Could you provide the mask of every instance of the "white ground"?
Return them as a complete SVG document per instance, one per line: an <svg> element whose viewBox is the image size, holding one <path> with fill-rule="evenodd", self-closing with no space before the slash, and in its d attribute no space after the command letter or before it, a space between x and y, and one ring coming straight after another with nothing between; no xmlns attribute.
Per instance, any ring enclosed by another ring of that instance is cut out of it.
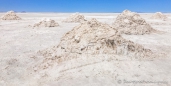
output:
<svg viewBox="0 0 171 86"><path fill-rule="evenodd" d="M94 59L93 57L88 57L79 59L75 59L56 66L52 69L46 70L47 76L41 74L41 72L30 75L29 67L37 62L30 58L31 56L36 55L36 52L53 46L58 44L62 36L67 32L71 30L75 26L79 23L62 23L61 21L72 14L60 13L20 13L16 15L21 16L22 20L6 21L0 19L0 86L171 86L171 40L171 14L166 14L169 20L165 21L159 20L154 20L148 19L154 14L146 13L140 14L153 28L164 32L160 33L155 33L148 35L123 35L123 37L130 40L142 45L146 48L153 50L153 52L160 52L167 55L162 58L157 58L151 61L147 60L143 61L132 60L128 58L119 56L115 56L114 58L118 58L120 60L112 59L112 60L107 57L103 58ZM101 14L97 13L84 13L86 19L97 18L97 20L111 25L114 21L116 17L119 13L114 14L110 13L105 13ZM50 18L54 20L59 23L60 27L46 28L33 28L28 25L33 25L41 20L43 18ZM151 81L150 83L146 82L140 83L130 82L132 81ZM66 70L67 71L58 72L62 70ZM1 17L4 13L0 13ZM158 82L161 81L161 83Z"/></svg>

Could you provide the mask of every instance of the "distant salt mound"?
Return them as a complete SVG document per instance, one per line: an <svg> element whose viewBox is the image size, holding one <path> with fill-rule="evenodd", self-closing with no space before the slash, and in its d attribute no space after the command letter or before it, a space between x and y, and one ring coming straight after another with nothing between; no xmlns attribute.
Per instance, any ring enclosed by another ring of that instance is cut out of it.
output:
<svg viewBox="0 0 171 86"><path fill-rule="evenodd" d="M143 18L142 19L140 15L134 12L128 11L130 10L126 10L124 11L119 15L117 16L116 20L113 25L120 33L131 35L131 34L135 35L139 35L148 34L154 31L155 31Z"/></svg>
<svg viewBox="0 0 171 86"><path fill-rule="evenodd" d="M82 15L78 13L74 14L73 14L68 18L66 19L62 22L71 23L81 23L85 21L86 21L83 15Z"/></svg>
<svg viewBox="0 0 171 86"><path fill-rule="evenodd" d="M53 20L51 19L47 19L45 18L43 19L38 23L34 24L33 28L34 27L56 27L60 25Z"/></svg>
<svg viewBox="0 0 171 86"><path fill-rule="evenodd" d="M46 60L46 62L49 57L48 63L51 59L56 60L57 60L58 63L65 61L70 60L77 58L83 57L87 57L87 53L89 56L90 57L100 57L100 55L112 56L117 55L121 55L130 57L135 58L141 58L139 59L147 58L151 58L153 53L151 50L143 48L142 46L134 43L121 37L114 28L109 26L109 25L99 22L95 19L90 20L92 21L88 21L79 25L67 33L62 37L60 42L58 46L55 46L52 48L47 49L39 52L39 55L41 55L41 57L47 58ZM45 63L45 61L42 62Z"/></svg>
<svg viewBox="0 0 171 86"><path fill-rule="evenodd" d="M151 15L151 19L155 19L166 20L167 19L166 15L165 15L160 12L156 12L152 17Z"/></svg>
<svg viewBox="0 0 171 86"><path fill-rule="evenodd" d="M21 20L21 18L20 17L16 15L14 11L11 11L7 12L4 16L3 15L1 19L4 20Z"/></svg>

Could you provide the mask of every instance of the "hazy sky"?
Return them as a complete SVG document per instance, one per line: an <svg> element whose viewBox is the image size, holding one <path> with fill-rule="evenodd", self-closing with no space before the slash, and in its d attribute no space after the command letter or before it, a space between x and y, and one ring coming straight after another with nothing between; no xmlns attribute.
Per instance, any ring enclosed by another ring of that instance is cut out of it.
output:
<svg viewBox="0 0 171 86"><path fill-rule="evenodd" d="M11 10L18 11L37 12L121 12L125 9L128 9L132 11L141 12L158 12L156 11L165 12L171 12L171 0L0 0L0 11L7 11Z"/></svg>

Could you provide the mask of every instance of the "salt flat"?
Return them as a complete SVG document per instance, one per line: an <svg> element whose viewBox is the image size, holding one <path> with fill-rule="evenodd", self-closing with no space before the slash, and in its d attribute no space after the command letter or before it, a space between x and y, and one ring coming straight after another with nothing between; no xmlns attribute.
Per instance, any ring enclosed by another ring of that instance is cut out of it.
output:
<svg viewBox="0 0 171 86"><path fill-rule="evenodd" d="M148 49L150 49L157 54L159 52L163 54L163 58L158 58L151 60L143 60L141 61L137 60L133 60L129 58L115 55L114 59L107 58L97 58L86 56L88 57L82 58L74 59L61 64L58 64L51 68L47 70L39 70L39 72L34 72L31 67L37 63L44 58L33 59L32 56L37 55L37 52L53 46L59 44L61 37L66 33L71 30L80 23L66 23L62 22L62 21L73 13L18 13L17 15L23 19L21 20L0 20L0 85L3 86L50 86L112 86L171 86L171 63L170 65L171 57L171 14L167 13L165 14L169 19L165 21L161 20L154 20L149 18L154 14L150 13L139 13L154 29L161 31L161 33L154 33L146 35L121 35L126 39L130 40L143 46ZM114 22L116 18L119 13L82 13L88 21L90 18L95 18L99 21L110 25ZM53 27L49 28L39 27L35 28L31 27L36 23L40 21L43 18L50 18L54 20L59 23L59 27ZM151 83L135 83L130 81L151 81ZM4 15L4 13L0 13L0 16Z"/></svg>

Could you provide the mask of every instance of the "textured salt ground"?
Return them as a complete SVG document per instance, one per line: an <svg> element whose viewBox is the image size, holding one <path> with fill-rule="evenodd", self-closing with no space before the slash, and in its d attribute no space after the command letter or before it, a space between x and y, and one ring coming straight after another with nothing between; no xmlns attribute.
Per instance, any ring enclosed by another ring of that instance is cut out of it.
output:
<svg viewBox="0 0 171 86"><path fill-rule="evenodd" d="M50 78L50 79L39 77L39 73L33 77L25 77L22 75L29 71L24 68L28 67L27 63L33 65L30 61L34 61L28 58L30 55L35 54L36 51L44 49L50 47L59 43L60 37L65 33L72 29L72 28L78 24L65 24L61 23L62 26L57 28L50 28L34 29L25 26L30 25L42 18L46 17L55 19L60 25L60 21L70 14L66 14L62 16L64 14L46 14L32 13L30 14L17 14L25 20L18 21L8 21L4 22L0 21L0 52L1 62L0 66L1 70L0 79L0 85L5 86L17 85L20 86L29 86L29 84L32 86L51 86L55 86L61 84L61 86L75 85L94 85L99 86L101 83L103 86L107 84L108 86L112 85L116 85L125 86L124 84L119 84L115 81L124 79L129 80L143 80L150 79L156 81L164 80L169 82L170 80L171 73L169 72L171 68L170 62L171 60L170 58L158 59L151 61L127 61L123 62L119 61L115 61L108 62L107 60L98 64L90 65L83 68L81 73L79 69L75 69L64 72L64 76L58 81L52 80L57 75L54 70L54 72L49 70L53 77ZM163 31L167 31L167 33L161 34L155 34L143 36L125 36L129 39L137 43L141 44L145 47L151 48L153 50L163 51L159 49L163 48L164 53L166 49L170 55L169 48L170 44L170 25L151 25L156 29ZM90 74L95 72L92 71L101 71L103 68L107 72L102 73L96 78L88 76ZM113 20L109 18L105 19L102 13L102 19L101 17L96 19L102 22L106 22L110 24ZM113 77L119 76L115 79L109 79L112 77L108 77L107 74L113 74L108 72L111 68L111 64L113 69L115 69ZM148 22L154 22L147 18L153 14L142 14L143 18L147 19ZM65 63L55 68L66 66L66 69L68 65L75 62L73 61ZM88 17L95 16L100 16L101 14L84 14ZM118 16L115 14L103 14L105 15L114 16ZM80 74L86 75L82 77L79 77ZM141 69L136 65L140 64ZM83 60L76 60L79 61L85 61ZM71 76L75 77L74 80ZM13 58L15 60L9 60ZM142 84L137 86L143 86ZM155 84L149 84L152 85L157 85ZM167 86L165 85L159 85L162 86ZM111 20L112 21L108 21L108 19ZM167 21L163 23L168 23ZM7 67L10 69L5 69ZM13 64L11 65L11 61ZM59 75L63 73L59 73ZM148 86L147 84L144 86ZM59 35L55 34L58 33ZM118 67L114 66L117 65ZM170 16L170 14L167 15Z"/></svg>
<svg viewBox="0 0 171 86"><path fill-rule="evenodd" d="M168 70L170 65L167 64L168 63L170 59L159 59L161 60L151 61L141 61L143 62L138 61L120 60L122 61L110 60L103 60L105 61L95 63L91 65L87 65L79 68L73 69L60 73L61 77L56 79L59 81L52 81L51 83L50 81L48 86L56 86L54 85L63 86L72 85L77 86L81 85L85 86L89 86L93 85L98 86L114 86L112 85L123 86L127 85L134 86L130 84L118 83L118 80L120 80L123 82L124 80L131 81L145 80L148 81L169 81L170 79L169 74L170 76L170 72L168 71L162 71L164 70ZM140 84L137 86L150 86L154 85L158 86L157 84L153 84L147 85L149 84L142 85L144 84ZM61 66L62 68L70 65L75 63L67 62L69 63L65 63L65 66ZM160 86L166 86L165 84L161 84ZM162 61L166 62L166 65L165 63L162 63ZM165 77L164 79L160 77ZM93 60L89 60L87 61L91 61ZM61 67L59 66L58 66L59 68ZM76 78L73 78L74 77Z"/></svg>

